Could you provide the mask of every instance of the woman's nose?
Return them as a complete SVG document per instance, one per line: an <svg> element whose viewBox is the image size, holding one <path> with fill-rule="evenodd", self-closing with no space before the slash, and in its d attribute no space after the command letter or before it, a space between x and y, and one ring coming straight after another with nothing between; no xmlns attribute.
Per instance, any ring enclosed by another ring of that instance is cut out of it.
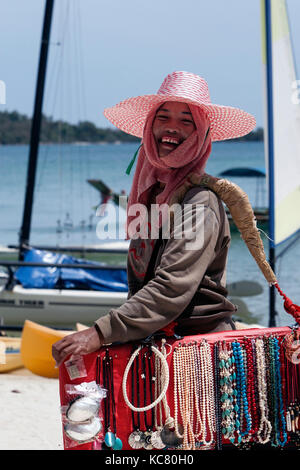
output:
<svg viewBox="0 0 300 470"><path fill-rule="evenodd" d="M179 128L178 123L174 122L168 122L166 126L166 131L173 134L173 133L177 133L179 130Z"/></svg>

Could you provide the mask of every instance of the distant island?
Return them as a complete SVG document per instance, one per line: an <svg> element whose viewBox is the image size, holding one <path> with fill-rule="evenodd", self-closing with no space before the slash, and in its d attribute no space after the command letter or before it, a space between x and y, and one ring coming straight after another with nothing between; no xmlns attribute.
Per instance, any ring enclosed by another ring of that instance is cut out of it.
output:
<svg viewBox="0 0 300 470"><path fill-rule="evenodd" d="M80 142L95 143L115 143L138 142L140 139L125 133L119 130L110 128L99 128L93 123L89 121L83 121L76 124L71 124L64 121L57 120L55 121L50 117L43 115L42 121L40 143L76 143ZM0 113L0 145L14 145L29 144L30 138L31 118L16 111L10 112L4 111ZM263 141L263 128L258 128L246 136L235 140L236 141Z"/></svg>

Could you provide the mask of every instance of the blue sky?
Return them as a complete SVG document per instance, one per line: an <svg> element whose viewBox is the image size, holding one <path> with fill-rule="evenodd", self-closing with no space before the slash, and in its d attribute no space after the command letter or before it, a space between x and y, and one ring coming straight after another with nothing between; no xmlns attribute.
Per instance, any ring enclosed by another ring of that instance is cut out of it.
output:
<svg viewBox="0 0 300 470"><path fill-rule="evenodd" d="M44 108L46 114L73 122L87 119L102 127L111 126L102 114L103 109L131 96L156 92L165 76L175 70L186 70L204 76L208 82L212 101L219 104L237 106L255 115L259 126L263 125L263 87L261 57L261 33L260 0L126 0L56 0L52 27ZM0 0L1 15L0 24L0 79L6 83L6 105L0 105L0 110L14 110L32 116L43 17L45 0ZM297 65L300 60L300 32L296 30L300 17L300 0L287 0L291 23Z"/></svg>

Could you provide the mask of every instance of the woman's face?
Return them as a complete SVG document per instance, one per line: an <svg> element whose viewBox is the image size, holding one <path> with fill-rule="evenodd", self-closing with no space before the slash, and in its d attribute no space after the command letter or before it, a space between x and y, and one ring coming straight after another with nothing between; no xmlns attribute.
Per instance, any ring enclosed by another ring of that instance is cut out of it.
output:
<svg viewBox="0 0 300 470"><path fill-rule="evenodd" d="M159 157L163 158L176 148L195 131L196 127L189 106L185 103L169 101L160 106L156 113L152 127L153 133L157 146Z"/></svg>

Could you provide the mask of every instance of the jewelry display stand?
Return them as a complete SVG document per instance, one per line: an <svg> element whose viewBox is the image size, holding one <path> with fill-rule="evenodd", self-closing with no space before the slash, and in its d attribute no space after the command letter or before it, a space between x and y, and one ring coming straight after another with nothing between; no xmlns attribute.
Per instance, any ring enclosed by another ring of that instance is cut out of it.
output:
<svg viewBox="0 0 300 470"><path fill-rule="evenodd" d="M184 337L180 339L172 337L153 337L143 342L109 345L94 353L82 356L87 376L70 379L65 363L60 366L59 375L61 407L68 405L68 397L65 390L67 384L75 385L94 381L108 391L101 404L100 414L103 424L103 431L97 442L75 443L71 449L86 450L100 449L127 450L193 450L262 447L282 448L298 446L300 432L299 411L300 390L299 341L299 330L288 327L277 327L223 332ZM291 357L291 344L297 346ZM64 431L64 448L68 448Z"/></svg>

